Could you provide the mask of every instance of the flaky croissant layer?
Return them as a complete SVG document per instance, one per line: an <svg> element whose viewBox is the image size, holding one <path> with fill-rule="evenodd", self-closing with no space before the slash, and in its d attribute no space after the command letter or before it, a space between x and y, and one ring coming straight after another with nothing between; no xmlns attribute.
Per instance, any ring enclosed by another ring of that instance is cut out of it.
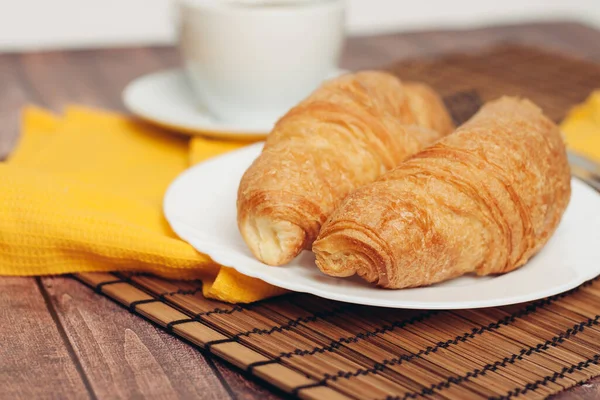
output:
<svg viewBox="0 0 600 400"><path fill-rule="evenodd" d="M452 131L453 126L449 115L437 94L427 86L413 83L404 85L394 76L381 72L367 71L343 76L326 83L280 119L271 133L261 154L244 174L239 187L237 203L239 229L249 248L258 259L270 265L280 265L288 262L306 248L310 248L322 224L344 197L359 186L373 181L384 172L396 166L408 157Z"/></svg>
<svg viewBox="0 0 600 400"><path fill-rule="evenodd" d="M398 167L349 195L323 226L313 246L319 268L326 274L343 277L356 274L385 288L404 288L431 284L472 272L481 275L504 273L520 267L546 243L557 227L570 198L570 173L564 144L557 126L542 114L540 109L529 101L513 98L502 98L483 106L479 112L455 132L414 156Z"/></svg>

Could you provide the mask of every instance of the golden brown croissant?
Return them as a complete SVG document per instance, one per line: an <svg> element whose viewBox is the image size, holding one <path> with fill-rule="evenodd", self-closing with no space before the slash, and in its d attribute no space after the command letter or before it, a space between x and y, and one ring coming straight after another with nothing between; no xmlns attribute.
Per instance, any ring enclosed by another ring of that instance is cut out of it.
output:
<svg viewBox="0 0 600 400"><path fill-rule="evenodd" d="M346 277L356 274L385 288L413 287L430 284L473 272L479 275L504 273L521 266L544 245L555 230L570 199L570 173L563 141L556 125L543 115L539 108L529 101L512 98L503 98L487 104L473 117L456 131L413 157L398 167L349 195L323 226L313 246L319 268L328 275Z"/></svg>
<svg viewBox="0 0 600 400"><path fill-rule="evenodd" d="M258 259L270 265L280 265L288 262L306 248L310 248L323 222L346 195L360 185L370 182L405 159L441 137L451 132L453 128L450 117L438 95L429 87L418 84L403 84L395 77L384 72L367 71L339 77L324 84L305 100L280 119L267 139L263 152L247 170L240 183L237 204L239 229L248 246Z"/></svg>

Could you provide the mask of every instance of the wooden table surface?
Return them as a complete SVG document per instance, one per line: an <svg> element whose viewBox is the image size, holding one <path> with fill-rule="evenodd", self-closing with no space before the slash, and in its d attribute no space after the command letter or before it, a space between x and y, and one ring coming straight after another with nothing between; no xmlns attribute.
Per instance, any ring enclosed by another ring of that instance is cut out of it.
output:
<svg viewBox="0 0 600 400"><path fill-rule="evenodd" d="M0 277L0 399L57 398L84 398L101 399L150 397L154 398L275 399L281 396L215 359L202 353L165 333L68 277L18 278ZM169 47L43 52L23 54L0 54L0 159L8 154L18 140L20 110L23 105L33 103L59 112L66 104L73 103L124 111L119 93L130 80L142 74L175 66L179 63L176 49ZM407 33L349 39L343 59L343 67L354 69L376 67L401 59L435 55L460 50L473 50L506 41L538 45L594 60L600 60L600 31L575 23L558 22L496 27L465 31L444 31ZM556 396L562 399L600 399L600 378Z"/></svg>

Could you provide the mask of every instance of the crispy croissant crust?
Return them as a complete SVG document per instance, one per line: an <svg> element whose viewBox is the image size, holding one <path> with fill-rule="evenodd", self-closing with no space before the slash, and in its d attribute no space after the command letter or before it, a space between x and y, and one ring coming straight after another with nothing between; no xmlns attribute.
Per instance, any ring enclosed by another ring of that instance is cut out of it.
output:
<svg viewBox="0 0 600 400"><path fill-rule="evenodd" d="M263 262L272 265L284 265L306 248L310 248L323 222L346 195L360 185L370 182L411 155L453 130L450 117L441 100L431 88L420 84L403 84L392 75L373 71L345 75L327 82L280 119L267 139L263 152L245 173L239 186L237 204L237 220L241 234L254 255Z"/></svg>
<svg viewBox="0 0 600 400"><path fill-rule="evenodd" d="M322 228L313 246L319 268L328 275L344 277L356 274L385 288L404 288L431 284L472 272L481 275L505 273L521 266L544 245L555 230L570 199L570 171L563 142L557 126L542 114L541 110L530 101L511 98L503 98L487 104L470 120L451 134L373 182L362 187L347 197Z"/></svg>

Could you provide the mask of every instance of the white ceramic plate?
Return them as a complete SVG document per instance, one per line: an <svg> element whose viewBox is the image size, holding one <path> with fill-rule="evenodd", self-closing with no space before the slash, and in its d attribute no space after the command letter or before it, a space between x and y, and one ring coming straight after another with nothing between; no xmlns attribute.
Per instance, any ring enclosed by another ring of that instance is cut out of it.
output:
<svg viewBox="0 0 600 400"><path fill-rule="evenodd" d="M433 309L455 309L497 306L518 303L538 299L568 290L600 274L600 195L579 180L572 180L572 199L558 229L543 250L520 269L504 275L493 277L466 276L428 287L398 290L387 290L375 287L357 278L335 278L324 275L315 265L313 253L305 251L287 266L273 267L257 261L251 254L238 231L236 223L236 193L241 176L262 149L261 142L192 167L176 179L167 191L164 203L164 211L167 219L176 233L200 252L207 254L220 264L234 268L241 273L293 291L305 292L329 299L366 305L400 308Z"/></svg>
<svg viewBox="0 0 600 400"><path fill-rule="evenodd" d="M251 126L233 123L224 123L215 118L205 109L201 107L195 98L187 81L186 75L182 69L172 69L142 76L134 80L126 86L122 94L122 100L130 112L147 121L169 129L190 135L200 135L218 138L255 140L264 138L272 129L276 121L255 121ZM329 77L334 77L346 72L340 69L332 72Z"/></svg>

